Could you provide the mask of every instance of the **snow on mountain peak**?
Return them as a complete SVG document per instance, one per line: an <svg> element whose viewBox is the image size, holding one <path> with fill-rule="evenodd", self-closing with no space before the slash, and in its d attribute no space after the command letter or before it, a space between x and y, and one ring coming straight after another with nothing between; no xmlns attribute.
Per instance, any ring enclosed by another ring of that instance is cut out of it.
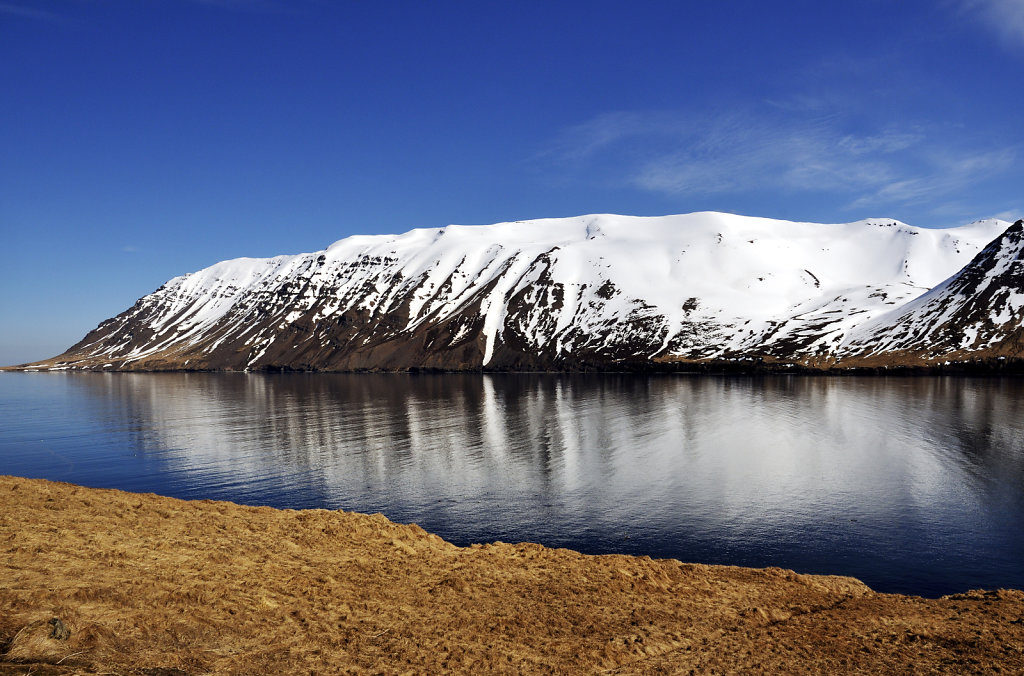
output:
<svg viewBox="0 0 1024 676"><path fill-rule="evenodd" d="M265 259L234 259L174 279L118 317L104 323L66 354L71 361L113 363L132 368L174 367L186 361L204 368L256 368L276 366L335 369L374 367L521 368L639 360L727 358L755 354L782 360L811 361L832 358L852 329L912 300L959 270L1006 227L994 218L946 230L917 228L892 219L867 219L847 224L815 224L710 212L653 217L600 214L411 230L402 234L347 237L318 252Z"/></svg>

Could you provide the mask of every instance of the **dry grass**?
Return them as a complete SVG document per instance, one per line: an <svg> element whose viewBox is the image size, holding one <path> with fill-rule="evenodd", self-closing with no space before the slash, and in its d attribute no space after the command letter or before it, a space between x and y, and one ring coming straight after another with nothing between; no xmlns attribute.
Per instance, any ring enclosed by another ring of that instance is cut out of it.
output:
<svg viewBox="0 0 1024 676"><path fill-rule="evenodd" d="M691 673L757 672L862 673L1024 672L1024 592L982 592L936 600L876 594L854 579L797 575L789 571L704 566L623 556L595 557L528 544L498 544L458 548L414 526L393 524L383 517L321 510L283 511L207 501L193 502L0 476L0 674L114 673L165 676L213 673L236 674L435 673ZM59 617L72 632L67 641L49 638L52 617Z"/></svg>

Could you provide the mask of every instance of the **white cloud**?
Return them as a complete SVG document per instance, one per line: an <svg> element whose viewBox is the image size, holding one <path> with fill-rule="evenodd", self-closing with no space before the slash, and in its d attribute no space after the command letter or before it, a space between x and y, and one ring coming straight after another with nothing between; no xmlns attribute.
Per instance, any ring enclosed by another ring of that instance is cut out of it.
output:
<svg viewBox="0 0 1024 676"><path fill-rule="evenodd" d="M1013 222L1024 218L1024 208L1014 208L1002 211L993 215L992 218Z"/></svg>
<svg viewBox="0 0 1024 676"><path fill-rule="evenodd" d="M977 16L1006 43L1015 47L1024 47L1024 0L961 0L959 4L964 11Z"/></svg>
<svg viewBox="0 0 1024 676"><path fill-rule="evenodd" d="M231 11L270 14L290 13L303 10L305 4L311 3L316 4L320 0L307 0L307 3L301 3L296 0L189 0L193 3L210 7Z"/></svg>
<svg viewBox="0 0 1024 676"><path fill-rule="evenodd" d="M590 120L570 128L564 132L561 138L545 155L554 157L562 161L579 161L588 159L600 152L624 140L641 138L656 135L672 135L681 132L681 121L677 118L661 113L643 113L619 111L602 114Z"/></svg>
<svg viewBox="0 0 1024 676"><path fill-rule="evenodd" d="M840 146L855 155L871 154L880 152L887 153L895 152L909 148L923 140L923 135L919 133L895 131L889 131L869 136L856 136L848 135L839 140Z"/></svg>
<svg viewBox="0 0 1024 676"><path fill-rule="evenodd" d="M764 103L772 107L785 111L799 113L823 111L831 107L832 103L828 98L818 95L801 94L784 98L774 99L765 99Z"/></svg>
<svg viewBox="0 0 1024 676"><path fill-rule="evenodd" d="M855 189L883 182L890 172L885 165L870 157L863 157L862 143L854 143L858 150L850 150L850 137L838 138L825 129L813 126L798 128L794 126L757 123L737 115L711 121L705 126L695 124L689 128L691 136L685 146L646 162L633 173L630 182L637 187L671 193L720 193L760 188L777 188L796 191Z"/></svg>
<svg viewBox="0 0 1024 676"><path fill-rule="evenodd" d="M7 2L0 2L0 14L5 14L27 18L54 21L60 20L61 16L56 13L32 7L27 7Z"/></svg>
<svg viewBox="0 0 1024 676"><path fill-rule="evenodd" d="M839 115L802 115L769 105L774 110L753 112L740 110L698 116L682 114L626 112L606 113L568 130L549 153L568 172L619 185L672 195L739 195L762 191L827 194L851 209L892 207L933 202L936 208L969 186L1012 169L1016 160L1016 148L980 149L971 146L970 139L949 129L909 125L853 132Z"/></svg>
<svg viewBox="0 0 1024 676"><path fill-rule="evenodd" d="M1009 170L1013 165L1016 155L1016 148L1006 148L993 151L957 154L952 152L930 153L928 170L925 175L899 179L885 184L873 193L864 195L853 202L850 207L859 207L881 203L892 203L912 205L944 199L968 186Z"/></svg>

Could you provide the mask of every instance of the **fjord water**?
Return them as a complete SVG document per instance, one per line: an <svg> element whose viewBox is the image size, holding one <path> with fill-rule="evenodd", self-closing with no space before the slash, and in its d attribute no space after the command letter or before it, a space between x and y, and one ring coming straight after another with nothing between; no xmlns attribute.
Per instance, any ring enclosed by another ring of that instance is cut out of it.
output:
<svg viewBox="0 0 1024 676"><path fill-rule="evenodd" d="M531 541L593 553L633 553L696 562L792 568L800 572L854 575L879 590L935 596L975 588L1024 587L1024 381L1007 379L823 377L710 377L622 375L196 374L76 374L0 373L0 473L189 498L207 498L294 508L321 507L383 513L397 522L414 522L458 544L492 541Z"/></svg>

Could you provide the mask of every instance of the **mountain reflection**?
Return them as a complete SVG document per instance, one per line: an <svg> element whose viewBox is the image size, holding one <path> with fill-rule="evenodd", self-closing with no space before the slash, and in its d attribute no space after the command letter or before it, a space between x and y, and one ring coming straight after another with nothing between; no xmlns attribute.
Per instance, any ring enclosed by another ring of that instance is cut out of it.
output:
<svg viewBox="0 0 1024 676"><path fill-rule="evenodd" d="M632 552L710 562L789 566L808 571L855 574L882 588L934 593L950 591L942 566L970 575L982 557L1012 584L1024 585L1024 530L1024 389L1019 381L934 378L769 377L733 378L616 375L111 374L67 377L103 415L121 420L124 443L161 468L153 490L185 497L207 497L286 507L324 507L383 512L397 521L414 521L458 543L498 539L536 541L594 552Z"/></svg>

